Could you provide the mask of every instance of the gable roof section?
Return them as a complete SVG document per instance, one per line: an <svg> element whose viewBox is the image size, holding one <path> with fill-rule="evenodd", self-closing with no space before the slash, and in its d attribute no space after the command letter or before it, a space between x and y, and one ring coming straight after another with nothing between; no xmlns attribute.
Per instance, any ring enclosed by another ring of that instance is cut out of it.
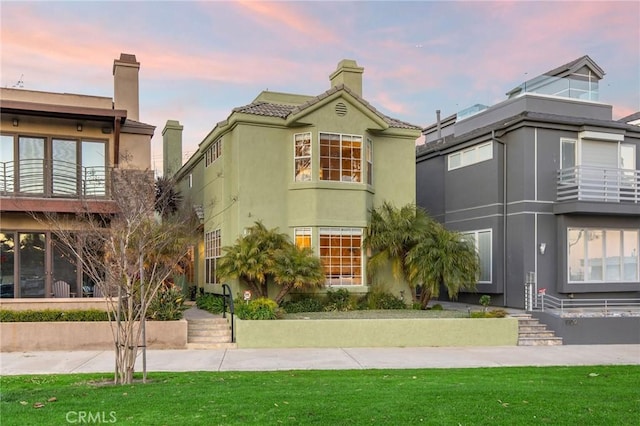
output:
<svg viewBox="0 0 640 426"><path fill-rule="evenodd" d="M292 119L296 116L303 114L314 107L322 103L322 101L343 90L359 102L374 115L384 122L388 127L406 129L413 129L420 130L421 127L396 119L390 117L380 112L365 100L346 86L341 84L332 88L300 105L289 105L266 102L267 101L255 101L251 104L240 107L234 108L233 112L250 114L269 117L273 117L285 119Z"/></svg>

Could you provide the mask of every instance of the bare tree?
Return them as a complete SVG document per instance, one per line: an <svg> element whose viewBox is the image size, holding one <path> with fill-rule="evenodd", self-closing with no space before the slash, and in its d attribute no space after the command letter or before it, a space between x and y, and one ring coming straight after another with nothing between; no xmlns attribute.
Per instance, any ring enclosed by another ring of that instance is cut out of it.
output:
<svg viewBox="0 0 640 426"><path fill-rule="evenodd" d="M111 174L112 212L98 214L89 209L88 201L81 210L72 215L46 214L44 219L49 227L58 237L80 260L85 274L95 283L95 287L104 295L108 308L115 349L115 361L114 384L127 384L133 381L135 363L141 349L145 348L144 324L148 305L185 257L193 242L196 229L193 212L179 209L167 214L156 212L157 205L154 199L156 192L152 174L147 171L114 169ZM143 381L146 377L146 364L145 360Z"/></svg>

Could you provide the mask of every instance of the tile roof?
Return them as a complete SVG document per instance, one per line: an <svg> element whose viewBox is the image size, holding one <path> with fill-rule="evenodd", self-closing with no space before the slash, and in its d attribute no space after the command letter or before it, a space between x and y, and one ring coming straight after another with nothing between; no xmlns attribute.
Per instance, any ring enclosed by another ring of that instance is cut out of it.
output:
<svg viewBox="0 0 640 426"><path fill-rule="evenodd" d="M338 85L311 99L299 105L288 105L272 103L261 101L251 103L251 104L232 109L235 112L281 118L286 118L291 114L296 114L317 103L337 92L342 90L348 93L385 121L390 127L395 128L414 129L421 130L422 127L387 116L380 112L365 100L346 86L342 85Z"/></svg>

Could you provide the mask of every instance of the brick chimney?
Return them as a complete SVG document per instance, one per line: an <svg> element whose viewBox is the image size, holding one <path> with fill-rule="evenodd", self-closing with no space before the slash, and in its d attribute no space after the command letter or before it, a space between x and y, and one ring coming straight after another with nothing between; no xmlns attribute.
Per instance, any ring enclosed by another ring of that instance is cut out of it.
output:
<svg viewBox="0 0 640 426"><path fill-rule="evenodd" d="M343 84L358 95L362 97L362 75L364 71L364 68L358 66L355 60L343 59L338 65L336 70L330 76L331 87L334 87Z"/></svg>
<svg viewBox="0 0 640 426"><path fill-rule="evenodd" d="M139 121L139 73L140 63L136 61L136 55L121 53L120 58L114 60L113 70L114 80L114 108L127 110L127 118L137 121Z"/></svg>
<svg viewBox="0 0 640 426"><path fill-rule="evenodd" d="M177 120L168 120L162 132L163 138L163 175L169 177L173 176L178 171L182 165L182 135L183 127Z"/></svg>

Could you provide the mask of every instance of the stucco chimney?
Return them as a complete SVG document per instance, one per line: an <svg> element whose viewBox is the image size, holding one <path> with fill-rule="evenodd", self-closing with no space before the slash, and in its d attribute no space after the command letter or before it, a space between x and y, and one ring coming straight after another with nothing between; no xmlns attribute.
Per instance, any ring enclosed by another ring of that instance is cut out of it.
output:
<svg viewBox="0 0 640 426"><path fill-rule="evenodd" d="M182 135L183 127L177 120L168 120L162 132L163 138L163 175L169 177L175 174L179 170L182 165Z"/></svg>
<svg viewBox="0 0 640 426"><path fill-rule="evenodd" d="M338 65L336 70L330 76L331 87L334 87L343 84L358 95L362 97L362 75L364 71L364 68L358 66L355 60L343 59Z"/></svg>
<svg viewBox="0 0 640 426"><path fill-rule="evenodd" d="M136 61L136 55L121 53L120 58L114 60L113 70L114 80L114 108L127 110L127 117L135 121L139 121L139 73L140 63Z"/></svg>

